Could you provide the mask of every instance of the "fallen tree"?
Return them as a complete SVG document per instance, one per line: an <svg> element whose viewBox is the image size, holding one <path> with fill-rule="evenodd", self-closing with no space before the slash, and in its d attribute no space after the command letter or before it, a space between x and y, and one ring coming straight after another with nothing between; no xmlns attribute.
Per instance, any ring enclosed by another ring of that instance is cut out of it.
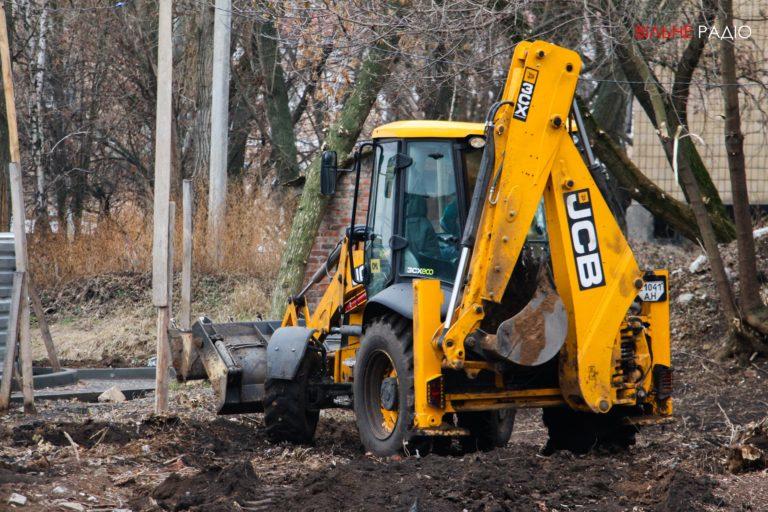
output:
<svg viewBox="0 0 768 512"><path fill-rule="evenodd" d="M645 207L655 216L663 220L683 236L697 243L701 236L692 210L690 206L670 196L645 175L629 157L624 149L604 130L599 126L594 118L587 110L582 108L585 113L584 120L591 142L594 153L605 166L621 187L633 199ZM719 239L728 239L734 228L729 221L720 216L711 216L713 227Z"/></svg>

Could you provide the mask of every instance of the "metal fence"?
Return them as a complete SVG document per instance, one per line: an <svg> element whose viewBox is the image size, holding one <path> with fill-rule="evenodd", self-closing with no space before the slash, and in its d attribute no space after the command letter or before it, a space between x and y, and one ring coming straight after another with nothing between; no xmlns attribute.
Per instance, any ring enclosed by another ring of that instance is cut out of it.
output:
<svg viewBox="0 0 768 512"><path fill-rule="evenodd" d="M15 261L14 238L12 233L0 233L0 367L1 369L5 358L7 341L7 335L13 280L15 269Z"/></svg>

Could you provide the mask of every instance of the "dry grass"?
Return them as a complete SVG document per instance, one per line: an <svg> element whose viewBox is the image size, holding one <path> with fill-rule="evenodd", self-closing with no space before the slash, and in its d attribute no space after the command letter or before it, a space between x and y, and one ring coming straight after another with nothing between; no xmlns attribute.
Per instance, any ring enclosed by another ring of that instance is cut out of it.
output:
<svg viewBox="0 0 768 512"><path fill-rule="evenodd" d="M55 286L75 280L115 272L147 272L151 270L152 241L152 215L132 205L124 205L109 218L94 222L92 229L69 238L60 233L44 235L29 234L30 265L36 282L42 287ZM225 232L222 243L223 262L218 266L213 260L206 232L206 208L204 195L199 194L194 219L194 240L193 263L195 273L239 275L266 278L276 275L284 240L290 225L291 199L279 198L265 190L257 189L247 192L238 187L229 192ZM181 205L177 206L174 242L175 251L174 264L176 272L180 272L182 232Z"/></svg>

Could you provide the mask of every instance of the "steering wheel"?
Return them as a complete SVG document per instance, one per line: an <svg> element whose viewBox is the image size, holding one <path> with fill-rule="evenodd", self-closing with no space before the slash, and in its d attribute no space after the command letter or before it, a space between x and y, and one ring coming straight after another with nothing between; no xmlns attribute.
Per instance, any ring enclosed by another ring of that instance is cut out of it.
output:
<svg viewBox="0 0 768 512"><path fill-rule="evenodd" d="M450 233L437 233L437 236L440 242L449 245L458 245L459 241L459 238Z"/></svg>

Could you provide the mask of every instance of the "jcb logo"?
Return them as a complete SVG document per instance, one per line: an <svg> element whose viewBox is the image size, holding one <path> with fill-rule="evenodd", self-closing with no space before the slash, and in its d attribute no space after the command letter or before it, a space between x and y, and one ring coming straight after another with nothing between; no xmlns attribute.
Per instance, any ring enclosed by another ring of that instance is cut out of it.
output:
<svg viewBox="0 0 768 512"><path fill-rule="evenodd" d="M516 101L515 102L515 111L513 115L514 118L522 121L526 121L532 100L538 73L538 71L530 68L525 68L524 74L520 90Z"/></svg>
<svg viewBox="0 0 768 512"><path fill-rule="evenodd" d="M566 193L564 196L572 244L580 289L584 290L605 285L604 275L594 218L588 189Z"/></svg>

